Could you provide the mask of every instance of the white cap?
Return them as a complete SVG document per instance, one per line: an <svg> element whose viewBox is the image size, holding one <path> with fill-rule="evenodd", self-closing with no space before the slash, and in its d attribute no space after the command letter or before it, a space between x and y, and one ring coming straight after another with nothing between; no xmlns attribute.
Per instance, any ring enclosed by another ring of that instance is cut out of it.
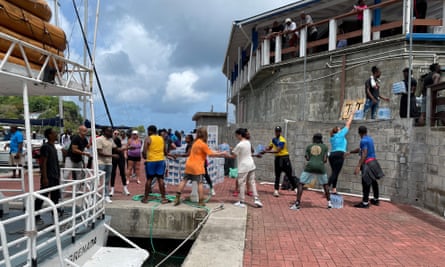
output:
<svg viewBox="0 0 445 267"><path fill-rule="evenodd" d="M133 134L138 134L138 131L137 130L133 130L132 133Z"/></svg>
<svg viewBox="0 0 445 267"><path fill-rule="evenodd" d="M286 18L285 21L285 23L289 23L293 21L289 18Z"/></svg>

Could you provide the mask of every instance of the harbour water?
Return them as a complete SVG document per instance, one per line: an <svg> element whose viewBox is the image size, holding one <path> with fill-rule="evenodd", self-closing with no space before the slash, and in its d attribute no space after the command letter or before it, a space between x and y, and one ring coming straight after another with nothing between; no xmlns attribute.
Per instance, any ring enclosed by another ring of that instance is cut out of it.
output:
<svg viewBox="0 0 445 267"><path fill-rule="evenodd" d="M146 262L144 263L143 267L151 267L155 266L165 258L168 254L179 246L182 240L160 239L132 238L131 241L135 243L139 246L149 251L150 255ZM180 267L188 253L193 244L193 241L187 241L174 255L165 261L162 265L164 267ZM111 236L108 238L108 242L107 246L115 246L124 247L129 245L117 237Z"/></svg>

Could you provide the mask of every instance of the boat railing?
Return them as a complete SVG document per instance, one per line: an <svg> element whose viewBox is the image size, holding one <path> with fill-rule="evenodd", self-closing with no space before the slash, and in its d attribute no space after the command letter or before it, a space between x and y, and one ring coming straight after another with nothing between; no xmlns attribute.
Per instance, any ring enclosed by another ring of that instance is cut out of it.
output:
<svg viewBox="0 0 445 267"><path fill-rule="evenodd" d="M7 72L10 74L28 78L40 82L45 81L61 87L87 92L91 90L87 84L85 77L86 74L91 73L91 69L57 54L48 51L16 38L4 33L0 32L0 41L9 43L9 47L7 51L0 60L0 72ZM33 63L30 59L30 53L36 53L40 54L41 62L40 64ZM12 63L22 65L23 68L12 68L8 66L8 63ZM54 73L48 78L47 76L49 72Z"/></svg>
<svg viewBox="0 0 445 267"><path fill-rule="evenodd" d="M308 28L313 25L302 25L297 28L299 35L299 43L291 47L283 43L284 38L283 33L279 33L271 34L260 37L260 43L255 51L251 50L248 60L243 60L243 58L239 58L234 62L243 62L237 70L236 77L232 83L229 98L236 96L242 89L246 87L258 72L265 67L274 64L280 63L285 60L303 58L316 55L325 52L332 52L341 49L346 49L352 45L348 43L347 47L337 47L338 40L352 40L362 44L380 40L385 37L397 35L403 36L409 32L409 16L406 14L408 9L404 7L404 13L400 20L392 21L386 21L382 20L377 24L373 19L373 12L377 11L382 12L387 8L395 5L399 5L404 1L400 0L389 0L381 3L369 6L363 12L363 21L359 28L343 32L339 32L339 27L343 19L353 17L357 15L357 11L352 11L319 21L313 23L314 26L327 29L328 36L316 40L311 42L307 42ZM429 18L431 19L416 19L412 22L414 26L423 26L438 27L443 26L443 19ZM272 51L272 42L274 42L274 48ZM278 36L283 38L276 38Z"/></svg>
<svg viewBox="0 0 445 267"><path fill-rule="evenodd" d="M20 173L20 177L18 178L14 178L0 177L0 183L19 183L20 185L19 187L15 186L10 187L6 186L4 187L0 187L0 192L13 193L24 193L25 191L24 170L24 168L20 166L0 166L0 170L1 172L6 171L6 172L13 171Z"/></svg>
<svg viewBox="0 0 445 267"><path fill-rule="evenodd" d="M94 228L97 219L104 217L105 208L104 199L104 181L105 175L103 171L99 171L98 175L94 175L93 170L87 169L83 170L86 174L84 179L64 181L60 185L44 189L31 193L25 193L5 198L0 200L0 205L7 203L15 202L24 199L27 204L24 209L20 209L17 211L10 211L11 214L0 221L0 236L1 242L0 251L4 254L0 261L0 266L11 266L11 263L31 253L32 258L36 257L37 252L53 246L57 249L60 266L65 266L66 263L61 253L62 247L61 240L68 236L72 243L74 243L78 234L88 228ZM46 213L52 213L52 223L41 226L36 225L35 216L42 216ZM61 202L54 204L45 194L54 190L60 190L62 194ZM29 207L37 198L44 202L43 208L37 211ZM21 228L12 233L7 232L7 228L12 229L14 225L19 225ZM28 248L14 252L14 248L24 246ZM15 234L16 238L7 235ZM65 212L60 213L61 209Z"/></svg>

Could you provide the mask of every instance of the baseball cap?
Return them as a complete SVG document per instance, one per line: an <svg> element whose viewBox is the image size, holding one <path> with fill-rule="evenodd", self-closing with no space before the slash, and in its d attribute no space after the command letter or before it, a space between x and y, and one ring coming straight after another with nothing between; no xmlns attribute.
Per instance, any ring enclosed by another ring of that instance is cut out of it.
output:
<svg viewBox="0 0 445 267"><path fill-rule="evenodd" d="M275 131L281 132L282 130L283 129L279 126L276 126L275 129Z"/></svg>
<svg viewBox="0 0 445 267"><path fill-rule="evenodd" d="M293 21L289 18L286 18L285 21L285 23L289 23Z"/></svg>
<svg viewBox="0 0 445 267"><path fill-rule="evenodd" d="M133 134L138 134L138 131L137 130L133 130L132 133Z"/></svg>

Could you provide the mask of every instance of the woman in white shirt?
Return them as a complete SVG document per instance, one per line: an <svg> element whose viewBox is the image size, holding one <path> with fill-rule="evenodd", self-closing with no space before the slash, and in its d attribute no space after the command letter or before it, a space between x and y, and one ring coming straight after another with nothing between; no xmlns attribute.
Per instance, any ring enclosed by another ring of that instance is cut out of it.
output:
<svg viewBox="0 0 445 267"><path fill-rule="evenodd" d="M255 171L256 167L252 157L251 142L247 139L248 133L247 129L242 128L238 128L235 132L237 138L239 142L232 151L232 155L230 157L237 159L238 173L237 181L240 191L239 198L240 196L240 201L236 202L235 205L236 206L244 208L245 206L244 202L245 198L246 181L250 183L254 198L254 203L258 208L263 206L260 200L256 189L255 178Z"/></svg>

